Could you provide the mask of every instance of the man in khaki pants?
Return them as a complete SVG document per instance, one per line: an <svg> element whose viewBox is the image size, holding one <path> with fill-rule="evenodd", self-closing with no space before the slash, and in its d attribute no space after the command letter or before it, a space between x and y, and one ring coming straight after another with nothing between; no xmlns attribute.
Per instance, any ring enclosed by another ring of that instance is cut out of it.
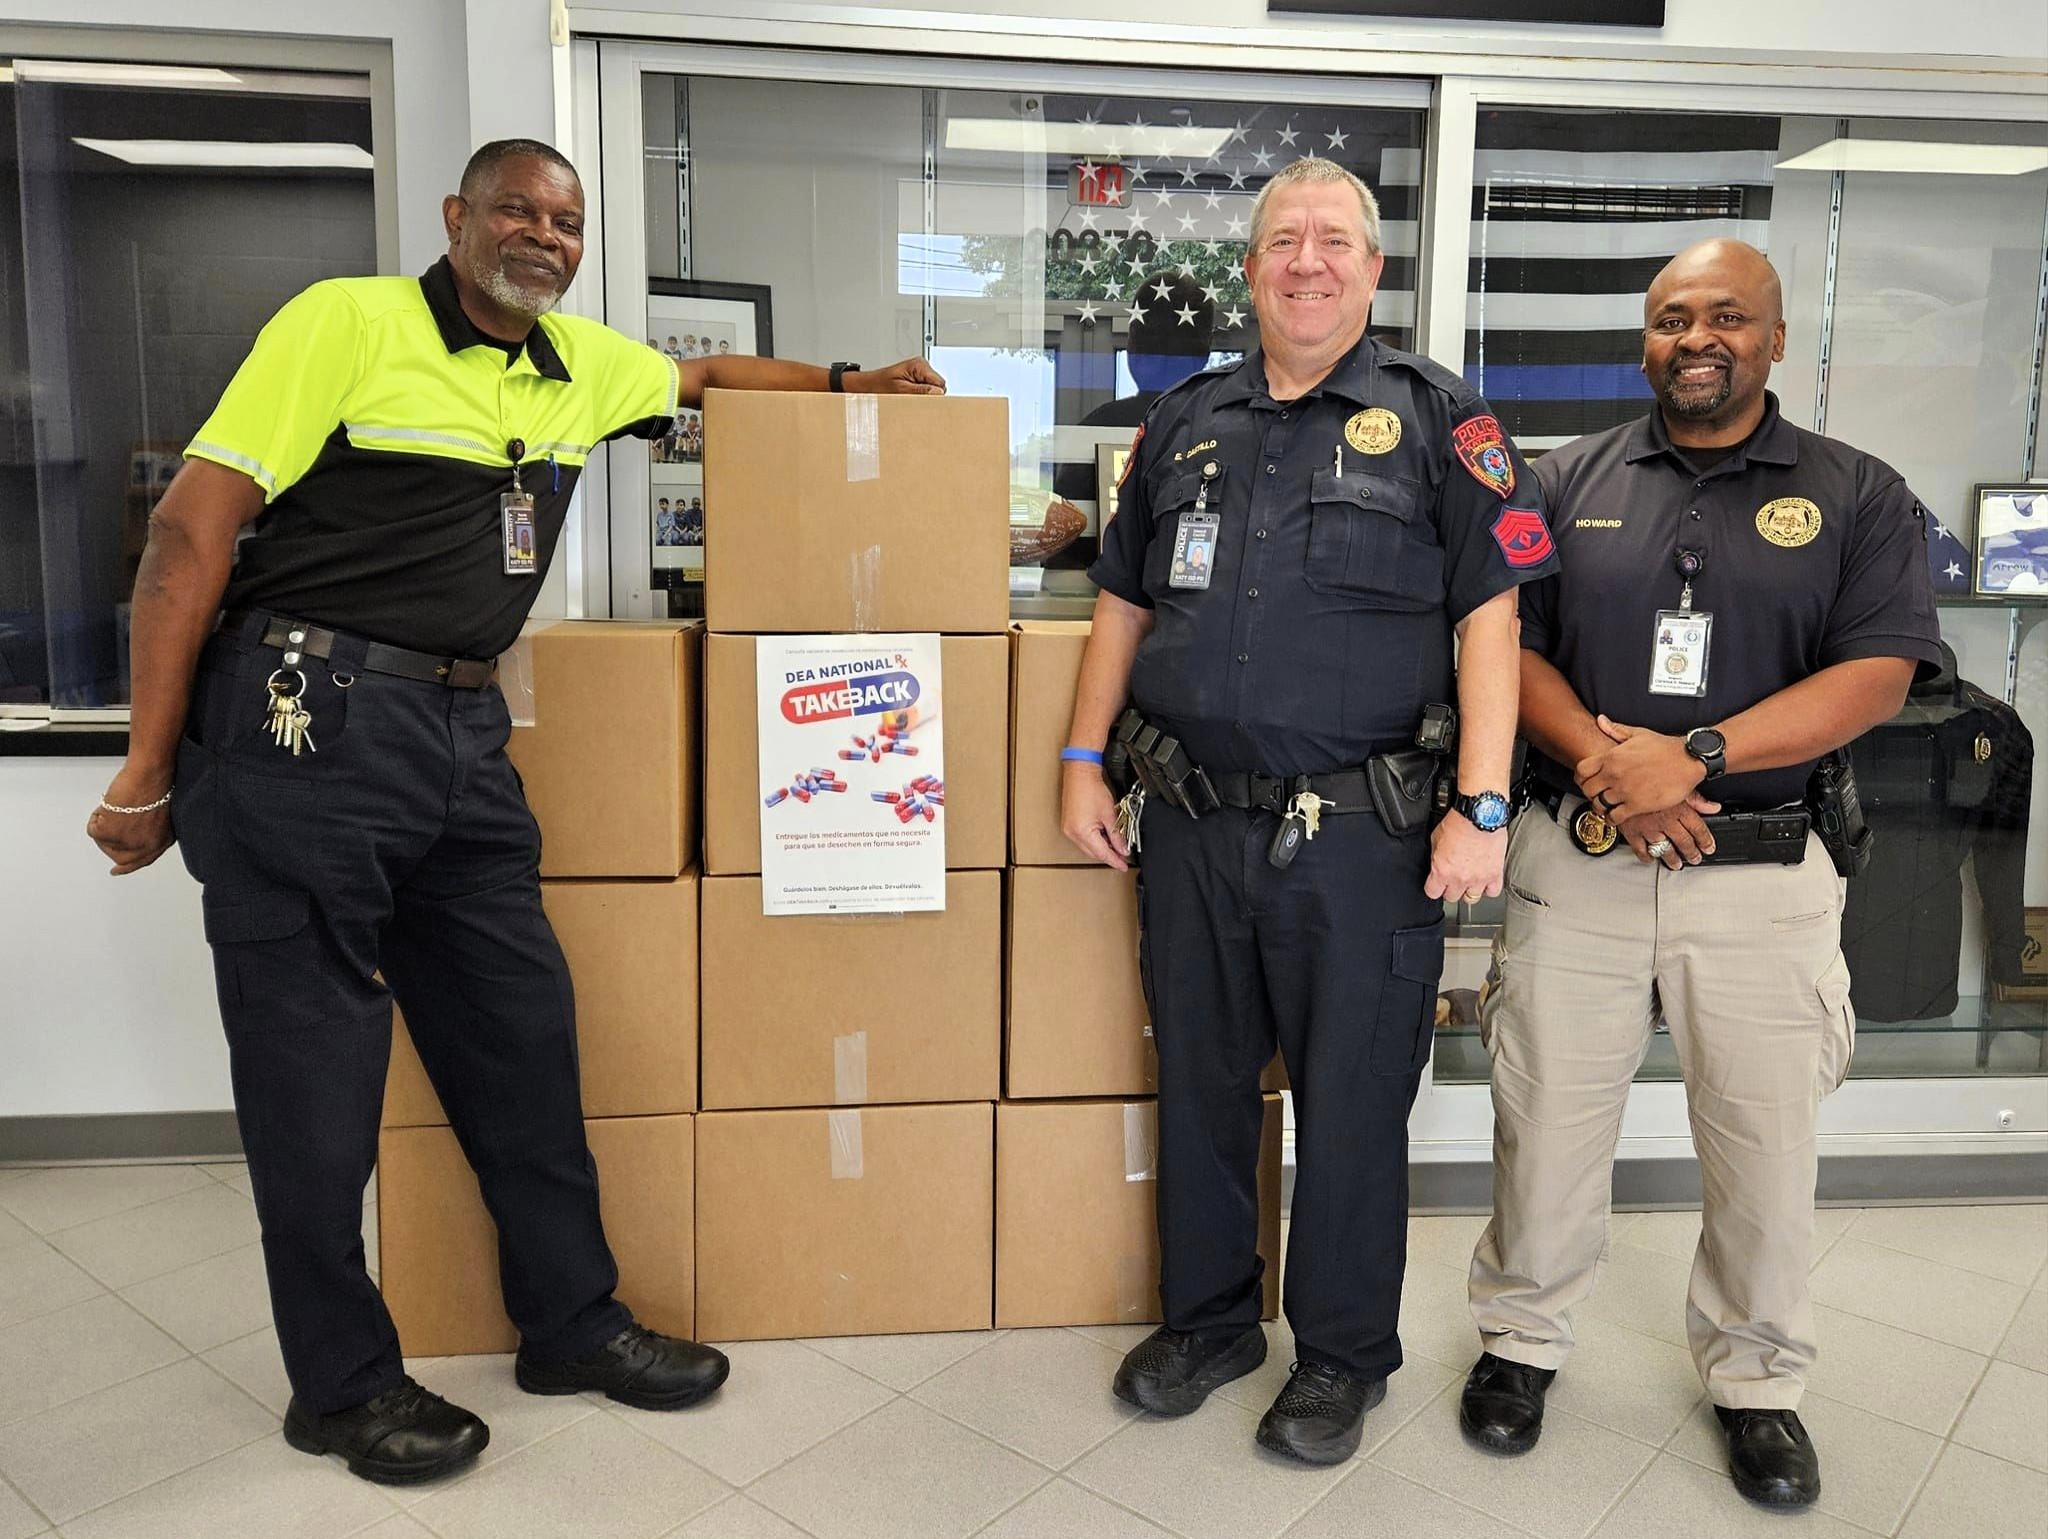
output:
<svg viewBox="0 0 2048 1539"><path fill-rule="evenodd" d="M1895 713L1916 667L1939 659L1921 508L1897 474L1868 455L1786 423L1764 385L1786 335L1777 275L1754 247L1713 241L1679 254L1654 281L1646 300L1644 367L1658 406L1642 421L1579 440L1536 463L1562 556L1562 573L1532 586L1523 603L1521 729L1531 744L1534 802L1513 826L1507 864L1508 911L1483 1020L1496 1120L1494 1217L1475 1250L1469 1294L1485 1350L1462 1393L1461 1422L1469 1437L1496 1453L1523 1453L1538 1441L1545 1391L1572 1349L1571 1308L1590 1293L1606 1233L1613 1157L1627 1095L1662 1007L1684 1074L1706 1203L1687 1307L1692 1354L1729 1439L1731 1473L1744 1496L1775 1506L1803 1506L1819 1496L1819 1463L1795 1410L1815 1351L1809 1285L1817 1104L1846 1073L1854 1028L1839 940L1842 882L1800 806L1815 760Z"/></svg>

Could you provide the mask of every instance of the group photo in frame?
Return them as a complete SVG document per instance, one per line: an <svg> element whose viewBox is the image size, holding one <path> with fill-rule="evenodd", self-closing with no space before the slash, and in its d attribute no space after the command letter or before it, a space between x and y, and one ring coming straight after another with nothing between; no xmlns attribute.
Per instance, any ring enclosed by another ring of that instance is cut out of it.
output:
<svg viewBox="0 0 2048 1539"><path fill-rule="evenodd" d="M648 285L646 338L649 346L681 363L722 356L773 356L771 290L765 285L682 279L651 278ZM702 583L704 533L703 420L701 410L680 410L669 432L649 444L650 471L648 541L655 581L662 586Z"/></svg>

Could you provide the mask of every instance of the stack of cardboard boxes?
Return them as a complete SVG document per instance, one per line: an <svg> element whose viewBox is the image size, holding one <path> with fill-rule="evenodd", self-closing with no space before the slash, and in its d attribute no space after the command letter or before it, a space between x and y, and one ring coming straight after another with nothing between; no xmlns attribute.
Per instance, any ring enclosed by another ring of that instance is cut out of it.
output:
<svg viewBox="0 0 2048 1539"><path fill-rule="evenodd" d="M1012 628L1011 851L1004 1098L997 1110L997 1221L995 1323L1000 1327L1145 1322L1159 1319L1156 1225L1157 1075L1151 1020L1138 954L1140 907L1138 878L1088 862L1060 831L1061 752L1067 737L1080 661L1090 630L1085 622L1024 622ZM1279 1095L1268 1093L1260 1173L1260 1251L1266 1262L1265 1315L1277 1309L1282 1118Z"/></svg>
<svg viewBox="0 0 2048 1539"><path fill-rule="evenodd" d="M514 729L511 750L543 830L542 899L573 973L582 1097L589 1142L598 1168L604 1221L620 1272L619 1294L643 1321L664 1332L695 1334L693 1117L698 1093L698 978L697 771L701 627L674 623L564 622L531 636L533 726ZM499 1302L496 1233L454 1134L400 1019L396 1024L380 1144L379 1222L383 1291L409 1355L510 1351L518 1339Z"/></svg>
<svg viewBox="0 0 2048 1539"><path fill-rule="evenodd" d="M702 932L702 1108L698 1124L699 1329L711 1340L987 1328L991 1317L993 1138L1001 1033L1001 929L1007 761L1007 403L997 400L725 393L707 403L707 503L719 511L707 548L705 851ZM757 751L757 635L856 632L940 632L947 889L944 912L764 917L760 868L764 781Z"/></svg>
<svg viewBox="0 0 2048 1539"><path fill-rule="evenodd" d="M533 726L515 729L513 751L544 834L543 898L574 974L584 1107L623 1299L650 1326L710 1340L1156 1320L1156 1069L1137 961L1138 899L1134 877L1087 865L1058 831L1059 766L1086 624L1008 626L1006 402L721 392L707 409L707 501L719 514L706 554L707 633L695 625L569 622L532 637ZM946 905L944 912L763 917L756 656L761 634L934 631L941 635ZM383 1287L409 1354L507 1351L517 1340L498 1303L496 1237L465 1161L400 1023L385 1107L380 1200ZM1276 1301L1281 1119L1270 1095L1260 1188L1269 1316ZM702 880L696 873L701 728Z"/></svg>

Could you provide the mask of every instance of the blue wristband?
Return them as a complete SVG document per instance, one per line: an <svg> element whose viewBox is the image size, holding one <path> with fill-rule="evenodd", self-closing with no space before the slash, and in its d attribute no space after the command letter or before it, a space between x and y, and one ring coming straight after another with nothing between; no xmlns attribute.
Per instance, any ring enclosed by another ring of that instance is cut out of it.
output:
<svg viewBox="0 0 2048 1539"><path fill-rule="evenodd" d="M1086 762L1100 766L1104 764L1104 756L1102 752L1086 748L1069 746L1062 749L1060 756L1061 761Z"/></svg>

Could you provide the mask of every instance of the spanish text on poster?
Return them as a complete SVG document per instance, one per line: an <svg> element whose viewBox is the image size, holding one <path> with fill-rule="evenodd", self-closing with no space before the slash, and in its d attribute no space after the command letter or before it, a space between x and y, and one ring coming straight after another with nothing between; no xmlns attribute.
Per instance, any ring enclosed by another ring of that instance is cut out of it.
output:
<svg viewBox="0 0 2048 1539"><path fill-rule="evenodd" d="M761 636L756 642L763 910L766 915L944 910L945 904L945 805L940 638L936 634Z"/></svg>

